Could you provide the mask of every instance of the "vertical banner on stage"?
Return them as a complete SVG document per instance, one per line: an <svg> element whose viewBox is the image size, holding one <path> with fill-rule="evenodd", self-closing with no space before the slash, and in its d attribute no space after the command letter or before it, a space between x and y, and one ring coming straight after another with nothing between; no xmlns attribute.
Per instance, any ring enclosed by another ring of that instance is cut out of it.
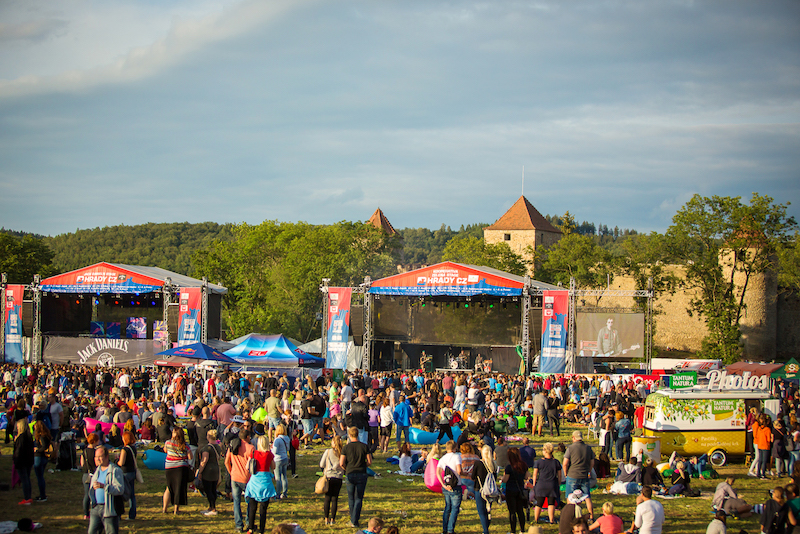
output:
<svg viewBox="0 0 800 534"><path fill-rule="evenodd" d="M347 345L349 333L349 319L352 289L331 287L328 292L328 321L326 367L333 369L345 369L347 362Z"/></svg>
<svg viewBox="0 0 800 534"><path fill-rule="evenodd" d="M22 341L22 309L24 285L7 285L5 292L4 321L4 344L5 362L23 364Z"/></svg>
<svg viewBox="0 0 800 534"><path fill-rule="evenodd" d="M539 371L543 373L554 374L564 373L566 368L566 357L568 301L568 291L543 291L542 333L542 346L540 358Z"/></svg>
<svg viewBox="0 0 800 534"><path fill-rule="evenodd" d="M178 346L201 342L201 315L200 311L202 303L202 288L182 288L180 292L179 324L178 337Z"/></svg>

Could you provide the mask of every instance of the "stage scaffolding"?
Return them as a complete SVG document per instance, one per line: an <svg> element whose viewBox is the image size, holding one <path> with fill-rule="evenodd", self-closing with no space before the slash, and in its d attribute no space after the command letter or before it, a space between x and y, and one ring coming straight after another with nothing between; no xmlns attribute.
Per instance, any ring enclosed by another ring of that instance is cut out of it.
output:
<svg viewBox="0 0 800 534"><path fill-rule="evenodd" d="M652 348L653 294L651 278L648 282L648 289L644 290L582 289L577 289L574 279L570 279L570 288L563 290L569 292L568 332L567 351L577 354L575 343L575 319L577 311L577 299L583 297L625 297L637 299L647 299L643 310L645 315L645 358L647 375L651 370ZM526 369L532 370L535 354L532 353L531 340L531 328L536 326L530 324L530 313L533 308L534 299L542 297L547 290L532 287L531 278L525 275L521 299L522 308L521 319L522 347L523 353L526 357ZM350 288L353 295L362 295L364 310L364 342L364 355L360 366L362 370L372 370L372 353L373 331L372 311L375 295L370 293L371 277L365 277L364 283ZM329 307L328 294L330 279L323 279L320 289L324 296L324 311L322 321L322 358L327 356L328 305Z"/></svg>

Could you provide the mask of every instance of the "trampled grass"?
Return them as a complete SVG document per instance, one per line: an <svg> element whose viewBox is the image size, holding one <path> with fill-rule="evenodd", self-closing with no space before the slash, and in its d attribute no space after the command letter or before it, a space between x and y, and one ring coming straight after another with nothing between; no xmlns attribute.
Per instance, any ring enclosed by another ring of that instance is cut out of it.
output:
<svg viewBox="0 0 800 534"><path fill-rule="evenodd" d="M366 519L374 515L380 516L389 524L397 525L403 534L433 534L441 532L443 498L426 490L422 477L410 477L391 473L397 468L385 462L387 455L377 454L373 466L381 477L369 479L362 516L362 526L366 526ZM149 471L139 460L145 483L137 485L138 517L133 521L121 521L121 532L141 534L171 533L218 534L234 532L232 504L225 500L218 501L219 516L207 518L199 514L207 508L207 501L198 493L190 494L189 503L178 516L161 513L161 499L165 486L164 471ZM25 516L44 524L42 533L85 532L89 522L83 520L82 504L83 490L80 472L49 472L45 475L49 501L26 506L16 504L22 499L20 486L6 492L0 492L0 520L17 520ZM335 526L325 526L322 517L322 496L313 494L319 460L324 449L318 445L312 449L298 451L298 478L289 480L289 499L270 504L267 519L267 531L280 522L297 522L309 533L323 533L354 532L349 522L346 488L340 493L338 517ZM663 532L678 534L704 533L711 518L711 499L717 480L695 480L694 486L702 491L701 498L684 498L662 501L668 519ZM766 490L788 483L788 479L761 481L746 476L746 471L741 462L721 469L720 476L732 474L738 478L735 487L748 502L757 503L766 501ZM634 514L636 497L607 495L595 492L593 500L599 514L600 505L606 500L611 501L628 528ZM479 533L481 529L474 502L465 500L456 526L459 533ZM494 505L491 533L505 533L509 531L508 513L504 505ZM12 447L4 444L0 448L0 469L5 483L10 481ZM754 517L744 520L729 519L729 528L736 532L743 529L751 533L759 532L758 519ZM567 442L572 428L563 428L562 438L533 440L538 450L544 441ZM541 525L544 533L557 533L557 526ZM38 493L35 477L32 472L34 498ZM602 488L609 481L601 481Z"/></svg>

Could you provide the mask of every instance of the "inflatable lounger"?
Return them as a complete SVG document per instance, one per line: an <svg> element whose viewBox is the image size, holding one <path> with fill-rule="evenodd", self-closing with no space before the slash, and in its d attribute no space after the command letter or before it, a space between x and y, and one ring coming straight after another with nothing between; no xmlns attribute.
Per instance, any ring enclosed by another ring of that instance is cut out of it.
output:
<svg viewBox="0 0 800 534"><path fill-rule="evenodd" d="M166 453L151 449L144 452L143 457L143 462L148 469L155 470L165 470Z"/></svg>
<svg viewBox="0 0 800 534"><path fill-rule="evenodd" d="M428 445L434 444L439 433L429 432L413 427L409 428L409 440L410 444ZM457 425L451 428L453 436L453 440L457 440L461 434L461 430ZM439 442L441 444L445 444L449 439L445 434Z"/></svg>
<svg viewBox="0 0 800 534"><path fill-rule="evenodd" d="M120 431L124 431L124 424L120 423L107 423L91 418L84 418L86 426L88 432L93 432L95 429L97 424L99 423L104 434L110 433L112 425L116 425Z"/></svg>

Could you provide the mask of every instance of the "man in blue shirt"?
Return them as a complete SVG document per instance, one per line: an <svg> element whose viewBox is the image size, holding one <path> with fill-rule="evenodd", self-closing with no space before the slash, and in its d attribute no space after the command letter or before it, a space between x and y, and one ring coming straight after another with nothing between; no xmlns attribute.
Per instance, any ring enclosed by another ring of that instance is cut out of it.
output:
<svg viewBox="0 0 800 534"><path fill-rule="evenodd" d="M630 461L632 439L631 434L632 428L632 424L630 420L624 412L622 418L616 422L615 427L617 432L616 447L616 456L618 460L622 460L622 456L623 446L625 449L625 462Z"/></svg>
<svg viewBox="0 0 800 534"><path fill-rule="evenodd" d="M409 402L404 395L400 394L400 401L396 406L393 415L396 425L396 442L398 446L401 444L401 433L404 435L406 444L409 442L409 431L411 424L411 419L413 415L413 411Z"/></svg>

